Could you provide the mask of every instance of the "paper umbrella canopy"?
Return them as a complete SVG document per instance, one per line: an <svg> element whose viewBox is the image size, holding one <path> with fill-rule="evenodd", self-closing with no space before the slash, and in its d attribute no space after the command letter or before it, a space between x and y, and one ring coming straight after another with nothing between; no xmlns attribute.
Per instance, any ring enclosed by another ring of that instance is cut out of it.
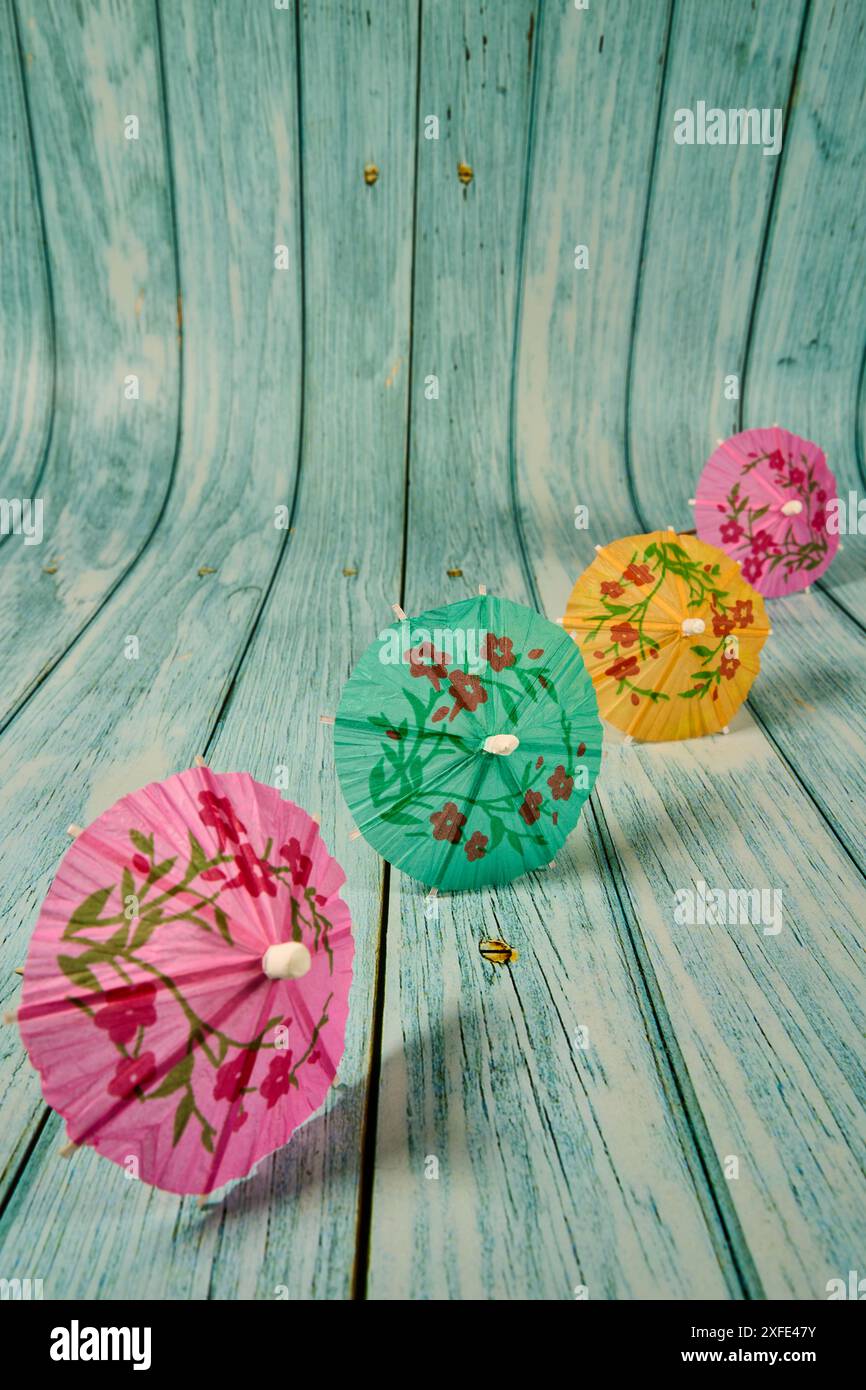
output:
<svg viewBox="0 0 866 1390"><path fill-rule="evenodd" d="M218 774L199 766L126 796L79 834L65 855L41 910L25 966L19 1024L31 1061L39 1069L45 1101L65 1117L70 1140L90 1146L157 1187L180 1193L205 1193L247 1173L257 1161L280 1146L322 1104L342 1055L353 955L349 910L338 894L345 877L307 813L246 774Z"/></svg>
<svg viewBox="0 0 866 1390"><path fill-rule="evenodd" d="M839 546L839 537L828 530L828 506L836 500L837 486L821 449L813 443L776 426L766 429L750 429L721 442L704 467L695 495L695 525L699 536L741 562L743 577L765 596L773 597L801 590L826 572Z"/></svg>
<svg viewBox="0 0 866 1390"><path fill-rule="evenodd" d="M581 657L562 630L525 606L485 594L394 623L365 651L344 689L335 723L335 759L341 786L358 828L383 857L425 884L445 889L464 889L504 881L552 860L574 826L599 770L602 736L595 694Z"/></svg>
<svg viewBox="0 0 866 1390"><path fill-rule="evenodd" d="M579 578L568 602L563 626L580 646L596 687L601 716L638 740L657 740L687 738L724 729L747 694L759 668L759 653L769 631L763 600L743 579L736 561L691 535L668 530L619 539L597 550L596 558Z"/></svg>

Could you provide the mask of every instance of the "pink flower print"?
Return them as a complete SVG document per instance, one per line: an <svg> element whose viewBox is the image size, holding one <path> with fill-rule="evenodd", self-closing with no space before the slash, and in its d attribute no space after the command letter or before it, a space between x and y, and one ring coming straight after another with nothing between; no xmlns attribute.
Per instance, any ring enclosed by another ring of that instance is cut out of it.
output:
<svg viewBox="0 0 866 1390"><path fill-rule="evenodd" d="M135 1094L136 1090L143 1088L152 1080L156 1072L156 1060L153 1053L147 1052L136 1058L124 1058L119 1061L116 1071L107 1088L109 1094L120 1099L127 1099Z"/></svg>
<svg viewBox="0 0 866 1390"><path fill-rule="evenodd" d="M201 791L197 797L203 808L199 813L199 817L203 824L211 826L216 830L219 841L220 853L225 850L227 842L240 844L240 834L245 832L245 828L236 815L228 797L220 797L209 791Z"/></svg>
<svg viewBox="0 0 866 1390"><path fill-rule="evenodd" d="M800 484L804 481L805 475L804 470L798 467L790 468L789 475L790 481L795 484Z"/></svg>
<svg viewBox="0 0 866 1390"><path fill-rule="evenodd" d="M773 538L769 532L764 529L755 533L752 538L751 545L753 554L760 556L765 555L774 547L774 542Z"/></svg>
<svg viewBox="0 0 866 1390"><path fill-rule="evenodd" d="M780 449L775 449L768 457L768 466L775 471L783 471L785 467L785 462L782 453Z"/></svg>
<svg viewBox="0 0 866 1390"><path fill-rule="evenodd" d="M95 1017L96 1026L107 1031L112 1042L124 1046L131 1042L140 1028L145 1028L156 1022L156 1010L154 1006L156 986L150 982L136 985L120 987L107 991L104 997L106 1002L98 1008Z"/></svg>
<svg viewBox="0 0 866 1390"><path fill-rule="evenodd" d="M811 521L811 525L814 530L823 531L826 526L826 516L824 510L819 510L813 517Z"/></svg>
<svg viewBox="0 0 866 1390"><path fill-rule="evenodd" d="M238 872L236 877L227 881L226 888L243 888L253 897L257 898L263 891L270 896L276 896L276 887L273 881L273 871L268 863L259 859L250 845L245 843L241 845L234 859Z"/></svg>
<svg viewBox="0 0 866 1390"><path fill-rule="evenodd" d="M742 575L747 582L753 583L761 577L763 570L763 563L752 554L743 561L741 569Z"/></svg>
<svg viewBox="0 0 866 1390"><path fill-rule="evenodd" d="M731 519L723 522L720 528L720 536L723 544L735 544L744 533L744 528L735 520Z"/></svg>
<svg viewBox="0 0 866 1390"><path fill-rule="evenodd" d="M260 1092L267 1102L268 1109L272 1108L277 1103L281 1096L288 1093L291 1083L290 1076L291 1072L292 1050L277 1052L271 1060L268 1072L260 1086Z"/></svg>
<svg viewBox="0 0 866 1390"><path fill-rule="evenodd" d="M229 1061L224 1062L217 1072L213 1092L213 1100L235 1101L246 1089L255 1064L257 1053L251 1049L244 1049Z"/></svg>
<svg viewBox="0 0 866 1390"><path fill-rule="evenodd" d="M293 836L288 842L280 848L279 854L289 865L291 873L292 881L297 886L306 887L309 881L312 864L311 859L305 854L301 852L300 842Z"/></svg>

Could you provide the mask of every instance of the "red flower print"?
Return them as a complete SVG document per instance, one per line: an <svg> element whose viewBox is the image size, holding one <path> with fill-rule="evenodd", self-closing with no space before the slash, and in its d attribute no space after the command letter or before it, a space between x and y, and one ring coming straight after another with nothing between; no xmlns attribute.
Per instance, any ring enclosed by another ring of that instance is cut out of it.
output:
<svg viewBox="0 0 866 1390"><path fill-rule="evenodd" d="M156 1011L154 1005L156 986L150 982L108 990L105 995L106 1002L99 1007L94 1018L96 1026L107 1031L113 1043L125 1045L131 1042L139 1029L148 1027L156 1021Z"/></svg>
<svg viewBox="0 0 866 1390"><path fill-rule="evenodd" d="M744 533L744 528L735 520L728 520L723 522L720 528L720 535L721 541L725 544L735 544Z"/></svg>
<svg viewBox="0 0 866 1390"><path fill-rule="evenodd" d="M242 844L234 858L238 873L236 877L226 882L226 888L243 888L253 897L258 897L263 891L270 896L276 896L276 887L273 881L273 871L269 864L259 859L250 844Z"/></svg>
<svg viewBox="0 0 866 1390"><path fill-rule="evenodd" d="M628 622L621 622L611 627L611 636L613 641L624 647L632 646L638 639L639 633L637 628Z"/></svg>
<svg viewBox="0 0 866 1390"><path fill-rule="evenodd" d="M271 1060L268 1072L260 1086L260 1092L267 1102L268 1109L273 1108L282 1095L288 1094L291 1083L290 1079L292 1055L292 1051L278 1051Z"/></svg>
<svg viewBox="0 0 866 1390"><path fill-rule="evenodd" d="M244 1049L229 1061L225 1062L217 1071L212 1099L233 1101L237 1099L247 1087L254 1067L257 1055L252 1049Z"/></svg>
<svg viewBox="0 0 866 1390"><path fill-rule="evenodd" d="M621 658L605 670L605 674L616 679L622 679L638 675L640 671L639 663L633 655Z"/></svg>
<svg viewBox="0 0 866 1390"><path fill-rule="evenodd" d="M733 607L731 615L733 626L739 628L743 628L749 626L754 620L753 605L751 600L738 600Z"/></svg>
<svg viewBox="0 0 866 1390"><path fill-rule="evenodd" d="M651 569L645 564L638 565L634 563L630 563L623 574L623 579L634 583L640 586L652 583L653 579L653 575Z"/></svg>
<svg viewBox="0 0 866 1390"><path fill-rule="evenodd" d="M735 625L734 619L731 615L727 615L715 612L713 615L713 632L716 637L724 637L730 634Z"/></svg>
<svg viewBox="0 0 866 1390"><path fill-rule="evenodd" d="M821 504L825 503L827 499L827 494L825 490L819 489L816 493L816 501Z"/></svg>
<svg viewBox="0 0 866 1390"><path fill-rule="evenodd" d="M209 791L201 791L198 795L198 799L202 806L199 817L203 824L211 826L216 830L218 836L220 852L223 852L228 841L239 845L241 833L245 833L245 828L236 815L228 797L220 797Z"/></svg>
<svg viewBox="0 0 866 1390"><path fill-rule="evenodd" d="M630 700L632 705L636 706L640 703L638 695L633 691L630 696Z"/></svg>
<svg viewBox="0 0 866 1390"><path fill-rule="evenodd" d="M399 741L402 736L399 732L393 729L386 730L386 736L394 741Z"/></svg>
<svg viewBox="0 0 866 1390"><path fill-rule="evenodd" d="M578 747L577 752L577 756L581 757L585 754L586 750L586 746L585 742L581 742Z"/></svg>
<svg viewBox="0 0 866 1390"><path fill-rule="evenodd" d="M544 649L538 648L534 648L528 652L528 659L537 659L544 655Z"/></svg>
<svg viewBox="0 0 866 1390"><path fill-rule="evenodd" d="M724 654L721 659L720 665L720 669L723 676L728 679L732 679L741 663L737 658Z"/></svg>
<svg viewBox="0 0 866 1390"><path fill-rule="evenodd" d="M775 547L775 543L772 537L768 531L764 530L758 532L752 537L751 546L753 554L760 556L766 554Z"/></svg>
<svg viewBox="0 0 866 1390"><path fill-rule="evenodd" d="M434 827L433 834L434 839L448 841L456 844L461 840L462 828L466 822L466 817L459 810L455 803L447 802L440 812L432 814L429 818Z"/></svg>
<svg viewBox="0 0 866 1390"><path fill-rule="evenodd" d="M486 637L484 654L493 670L498 672L515 664L516 659L513 653L513 645L512 640L506 636L498 637L492 633L488 633Z"/></svg>
<svg viewBox="0 0 866 1390"><path fill-rule="evenodd" d="M552 823L555 827L558 823L558 816L559 814L557 810L552 813Z"/></svg>
<svg viewBox="0 0 866 1390"><path fill-rule="evenodd" d="M624 592L623 588L617 581L605 581L600 586L600 590L601 594L613 599L620 597Z"/></svg>
<svg viewBox="0 0 866 1390"><path fill-rule="evenodd" d="M121 1099L126 1099L132 1096L136 1090L145 1086L153 1079L156 1071L156 1060L153 1053L147 1052L136 1058L124 1058L119 1061L116 1071L107 1089L109 1094Z"/></svg>
<svg viewBox="0 0 866 1390"><path fill-rule="evenodd" d="M573 790L574 778L566 774L565 767L560 764L555 768L554 772L547 780L554 800L569 800Z"/></svg>
<svg viewBox="0 0 866 1390"><path fill-rule="evenodd" d="M484 857L489 838L477 830L471 836L464 847L467 859L471 861L474 861Z"/></svg>
<svg viewBox="0 0 866 1390"><path fill-rule="evenodd" d="M238 1131L245 1123L249 1117L247 1112L239 1108L232 1119L231 1124L232 1133Z"/></svg>
<svg viewBox="0 0 866 1390"><path fill-rule="evenodd" d="M795 484L800 484L804 481L805 475L803 469L798 467L790 468L789 475L790 481Z"/></svg>
<svg viewBox="0 0 866 1390"><path fill-rule="evenodd" d="M770 468L776 471L782 471L785 467L785 462L780 449L775 449L768 457L768 464Z"/></svg>
<svg viewBox="0 0 866 1390"><path fill-rule="evenodd" d="M540 817L540 808L543 798L541 793L536 791L528 790L525 794L524 800L519 809L520 816L524 819L525 823L529 826L536 822Z"/></svg>
<svg viewBox="0 0 866 1390"><path fill-rule="evenodd" d="M538 769L543 765L544 759L540 754L536 761L535 768Z"/></svg>
<svg viewBox="0 0 866 1390"><path fill-rule="evenodd" d="M448 712L448 708L447 704L442 706L438 707L431 717L431 722L440 722L445 717Z"/></svg>
<svg viewBox="0 0 866 1390"><path fill-rule="evenodd" d="M280 857L287 861L290 867L292 880L295 885L306 887L308 883L312 865L309 857L301 852L300 842L293 837L279 849Z"/></svg>
<svg viewBox="0 0 866 1390"><path fill-rule="evenodd" d="M811 518L811 525L814 530L823 531L826 526L826 516L824 512L820 510Z"/></svg>
<svg viewBox="0 0 866 1390"><path fill-rule="evenodd" d="M141 854L134 854L132 860L132 864L138 873L146 875L150 872L150 865L147 859Z"/></svg>
<svg viewBox="0 0 866 1390"><path fill-rule="evenodd" d="M463 709L473 712L479 704L486 703L488 697L486 690L477 676L468 674L460 670L455 670L450 673L449 693L454 698L455 702L448 719L452 720Z"/></svg>
<svg viewBox="0 0 866 1390"><path fill-rule="evenodd" d="M206 881L223 880L226 876L223 870L217 866L215 866L207 870L202 871L201 878Z"/></svg>
<svg viewBox="0 0 866 1390"><path fill-rule="evenodd" d="M741 571L744 578L749 582L754 582L759 579L763 571L763 566L760 560L750 554L742 563Z"/></svg>
<svg viewBox="0 0 866 1390"><path fill-rule="evenodd" d="M445 678L447 674L447 662L451 660L448 654L437 652L431 642L424 642L407 652L404 659L408 661L411 677L425 677L429 679L434 690L438 693L440 686L440 680Z"/></svg>

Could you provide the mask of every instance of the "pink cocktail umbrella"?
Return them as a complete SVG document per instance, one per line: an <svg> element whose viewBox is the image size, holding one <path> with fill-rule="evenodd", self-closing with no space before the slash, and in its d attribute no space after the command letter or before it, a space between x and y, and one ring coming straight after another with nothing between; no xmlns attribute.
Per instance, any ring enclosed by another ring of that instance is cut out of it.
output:
<svg viewBox="0 0 866 1390"><path fill-rule="evenodd" d="M312 817L245 773L216 774L202 765L126 796L76 836L44 901L27 959L18 1020L31 1060L40 1072L45 1101L64 1116L72 1143L89 1145L143 1180L173 1192L202 1194L247 1174L255 1163L282 1145L323 1102L342 1054L353 959L350 913L338 893L346 875L327 851Z"/></svg>
<svg viewBox="0 0 866 1390"><path fill-rule="evenodd" d="M819 446L775 425L766 429L750 429L722 441L704 467L695 495L695 525L699 538L726 551L741 563L742 576L763 595L773 598L808 587L826 571L838 548L838 535L827 531L828 506L837 498L837 485Z"/></svg>

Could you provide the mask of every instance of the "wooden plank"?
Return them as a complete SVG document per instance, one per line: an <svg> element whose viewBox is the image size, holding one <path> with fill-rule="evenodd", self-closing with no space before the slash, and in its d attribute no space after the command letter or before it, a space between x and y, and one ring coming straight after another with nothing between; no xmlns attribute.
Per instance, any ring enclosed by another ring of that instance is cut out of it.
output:
<svg viewBox="0 0 866 1390"><path fill-rule="evenodd" d="M4 936L0 965L4 1007L9 1007L40 900L66 847L65 825L91 819L124 792L183 766L203 751L241 660L288 533L275 527L275 508L292 503L300 437L302 340L301 279L294 28L292 16L265 8L241 10L202 3L166 12L165 55L185 311L182 436L176 478L166 513L139 565L0 741L4 802L2 807ZM115 1296L134 1296L138 1278L151 1296L206 1293L208 1271L197 1272L195 1248L210 1222L173 1247L177 1264L166 1270L161 1263L180 1203L125 1180L121 1171L84 1152L69 1166L56 1159L62 1128L52 1115L5 1213L3 1235L8 1264L44 1269L46 1296L87 1296L103 1289L106 1278ZM1 1030L4 1124L0 1138L0 1168L7 1197L45 1118L36 1077L27 1064L15 1029ZM288 272L274 270L275 240L292 248ZM139 657L124 655L130 635L138 639Z"/></svg>
<svg viewBox="0 0 866 1390"><path fill-rule="evenodd" d="M846 1269L863 1237L863 1044L862 879L796 778L745 710L727 739L627 748L613 731L597 788L599 827L645 982L726 1227L746 1269L750 1254L758 1271L751 1287L772 1297L823 1298L827 1279ZM566 448L546 448L538 403L556 404L558 441L578 437L595 401L618 403L610 365L618 356L595 345L628 332L628 281L610 272L593 293L609 307L603 324L589 315L579 344L582 372L574 372L573 307L582 284L569 291L553 214L560 196L543 177L533 184L527 242L527 280L518 381L516 436L519 506L538 590L550 614L562 613L569 588L597 542L644 524L610 499L619 486L616 436L603 413L594 417L581 451L595 462L594 488L577 490ZM691 210L659 186L649 210L665 209L648 243L640 301L651 322L669 325L651 347L662 361L678 362L684 335L706 306L711 322L720 314L719 301L735 270L711 271L702 230L690 223ZM630 422L636 494L659 521L685 466L656 443L669 417L686 422L690 371L672 374L664 395L640 374L650 357L650 340L635 353ZM784 926L778 936L764 935L760 926L678 927L674 922L675 894L701 878L711 886L776 888L782 895ZM697 93L721 80L715 46L698 44L690 27L710 22L707 7L692 6L674 30L668 64L683 90ZM689 246L705 270L706 294L688 269L693 298L678 301L683 329L662 313L667 260L681 263ZM584 150L571 148L570 125L564 119L540 169L583 164ZM557 316L532 313L548 263L559 277ZM584 533L555 518L571 498L590 505L591 528ZM722 1169L729 1155L740 1159L740 1177L728 1179ZM656 161L656 180L672 176L663 154ZM667 257L653 257L650 240L663 240ZM638 243L634 228L624 226L624 243ZM629 254L624 244L619 264L635 265ZM671 105L678 105L669 76L666 87ZM748 193L736 190L731 202L742 205ZM771 648L790 650L774 633ZM833 747L821 734L821 756ZM670 138L664 118L658 140ZM609 222L620 226L616 202Z"/></svg>
<svg viewBox="0 0 866 1390"><path fill-rule="evenodd" d="M437 923L426 922L421 887L396 876L388 920L383 1048L369 1286L373 1298L573 1298L580 1284L593 1297L721 1296L738 1282L708 1194L627 941L619 933L617 899L587 819L551 870L478 895L447 895ZM665 15L642 13L635 48L614 45L598 61L598 16L551 10L539 25L536 5L515 2L498 7L494 24L479 3L424 14L421 111L441 115L441 139L419 147L413 402L406 608L413 613L486 582L493 592L528 598L510 505L507 431L533 65L541 42L540 111L531 206L544 190L559 197L561 141L573 141L573 129L554 94L570 103L577 71L590 149L571 144L568 167L591 187L599 176L591 161L611 127L613 94L627 94L644 120L653 111L653 89L642 79L664 42ZM505 936L522 954L511 971L495 975L476 950L483 935ZM638 144L613 191L629 206L642 163ZM550 242L570 258L577 232L554 214ZM425 399L424 378L435 371L442 381L439 401ZM464 191L455 177L461 159L473 166L474 180ZM589 1026L590 1049L574 1046L580 1024ZM528 426L543 432L547 416L534 410ZM614 24L620 39L635 16ZM447 567L462 567L463 577L449 581Z"/></svg>
<svg viewBox="0 0 866 1390"><path fill-rule="evenodd" d="M777 420L823 445L846 503L851 488L862 498L866 476L857 438L862 409L863 326L866 321L866 281L862 266L862 248L866 234L866 147L862 136L866 115L866 22L862 5L855 0L840 0L831 6L812 6L785 141L780 185L769 231L745 373L742 407L745 424L762 424ZM863 579L863 536L842 536L843 547L820 586L863 627L866 622L866 584ZM838 631L846 646L860 639L855 629L843 624Z"/></svg>
<svg viewBox="0 0 866 1390"><path fill-rule="evenodd" d="M164 574L186 526L191 533L148 637L179 624L151 702L117 730L122 747L143 760L154 743L166 771L204 747L215 768L246 768L271 783L282 765L292 773L288 794L321 815L324 836L347 868L358 950L347 1053L329 1106L248 1181L206 1209L126 1182L122 1174L85 1152L58 1171L55 1137L45 1134L15 1192L4 1225L6 1264L37 1261L55 1287L80 1296L160 1297L347 1296L351 1279L372 990L380 906L381 863L362 843L348 842L350 825L334 778L330 731L318 725L319 712L333 709L351 664L383 620L399 585L405 448L416 38L411 15L366 15L366 6L318 5L302 19L304 237L294 211L300 191L296 152L295 20L291 13L200 4L166 12L165 48L187 315L182 483L176 521L152 557ZM291 538L245 660L237 665L238 647L267 583L264 562L273 560L273 507L292 500L293 467L303 437L303 464ZM290 274L273 272L274 227L290 249ZM303 265L308 331L302 348L296 290ZM203 559L218 566L218 575L198 581L194 566ZM215 228L204 259L197 244L201 225ZM381 169L378 183L365 186L363 167L373 160ZM301 361L304 365L303 436L298 412ZM175 655L189 652L190 664L178 667Z"/></svg>
<svg viewBox="0 0 866 1390"><path fill-rule="evenodd" d="M7 721L93 615L144 546L169 485L177 427L177 285L163 139L154 9L125 0L71 7L62 0L45 0L35 13L22 12L28 96L54 305L57 381L50 447L41 480L44 538L41 545L7 544L0 548L0 647L14 642L16 659L0 667L0 721ZM126 399L124 383L131 374L139 378L140 399ZM124 138L126 116L140 120L138 141Z"/></svg>
<svg viewBox="0 0 866 1390"><path fill-rule="evenodd" d="M54 381L53 318L50 287L42 245L42 221L34 170L26 97L20 64L28 62L28 51L19 52L18 34L12 0L0 6L0 128L8 134L0 151L0 184L5 192L0 204L0 244L4 249L4 273L0 280L0 316L4 328L0 340L0 395L5 403L0 431L0 465L4 498L35 498L51 421Z"/></svg>

